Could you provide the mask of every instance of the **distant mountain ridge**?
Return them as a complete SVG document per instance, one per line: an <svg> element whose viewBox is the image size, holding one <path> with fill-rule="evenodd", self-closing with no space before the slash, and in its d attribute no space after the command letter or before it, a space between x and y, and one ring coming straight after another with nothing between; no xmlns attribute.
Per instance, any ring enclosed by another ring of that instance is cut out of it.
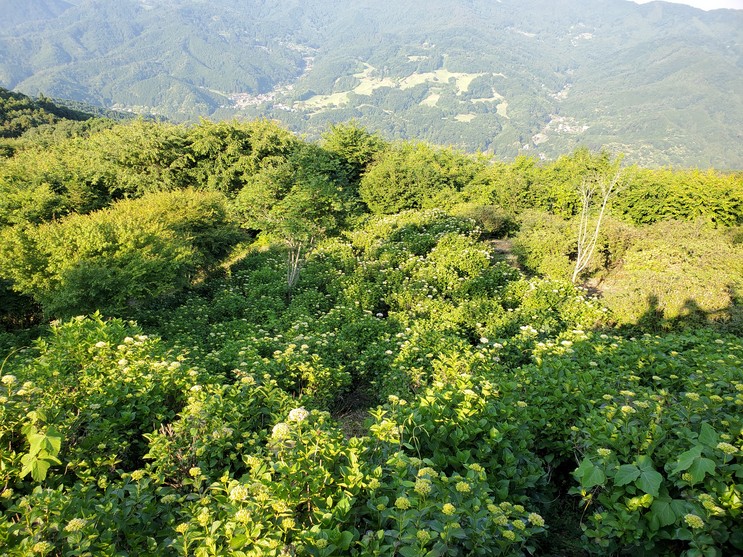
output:
<svg viewBox="0 0 743 557"><path fill-rule="evenodd" d="M66 10L72 7L72 4L63 0L35 0L31 1L5 0L0 0L0 14L4 20L1 25L4 27L15 27L29 23L52 19L56 18Z"/></svg>
<svg viewBox="0 0 743 557"><path fill-rule="evenodd" d="M350 0L341 4L327 0L116 0L27 0L25 16L13 1L0 0L0 86L176 119L255 117L277 118L295 130L315 135L331 122L353 119L389 137L416 138L473 150L490 151L505 159L523 151L551 158L578 145L605 146L643 164L743 168L743 12L730 10L701 11L687 6L660 2L639 5L623 0L568 0L560 3L544 0L411 0L401 3L390 0Z"/></svg>

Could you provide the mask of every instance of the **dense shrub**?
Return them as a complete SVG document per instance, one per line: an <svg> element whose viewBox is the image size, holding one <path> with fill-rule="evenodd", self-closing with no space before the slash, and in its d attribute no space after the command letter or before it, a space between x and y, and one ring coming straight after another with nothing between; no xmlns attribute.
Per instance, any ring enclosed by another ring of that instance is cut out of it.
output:
<svg viewBox="0 0 743 557"><path fill-rule="evenodd" d="M32 344L30 331L11 331L0 335L0 552L4 555L286 555L431 556L562 554L564 547L595 554L724 555L741 553L741 339L698 327L704 317L720 318L734 331L739 310L741 243L731 221L735 183L711 173L696 173L691 195L668 188L662 218L703 216L705 225L665 221L641 228L607 217L587 277L602 288L615 316L584 288L567 283L575 249L576 183L616 166L609 156L580 150L551 164L521 157L512 164L494 163L420 145L385 146L355 126L333 129L322 147L306 143L268 122L206 124L187 129L140 122L120 129L49 143L50 160L27 144L0 167L0 213L5 326L21 326L29 295L49 314L69 315L98 308L139 318L144 327L96 316L38 327L42 339ZM492 257L493 243L480 236L512 233L510 214L522 226L514 245L528 274ZM680 271L693 296L676 315L667 277ZM259 235L226 265L231 246L240 239L228 210ZM683 206L718 178L721 186L699 212ZM440 207L388 215L361 215L357 180L370 208L381 213L403 207ZM93 211L125 193L137 197L96 212L43 222L71 211ZM690 326L686 332L632 337L630 330ZM86 170L80 148L93 145L102 159ZM293 282L287 250L301 259ZM635 329L609 330L612 319L632 324ZM36 162L40 167L25 179L22 166ZM210 193L180 189L186 182ZM139 135L146 149L134 154Z"/></svg>
<svg viewBox="0 0 743 557"><path fill-rule="evenodd" d="M513 250L519 259L519 263L529 271L553 278L560 279L565 279L571 276L574 265L574 259L577 248L577 228L574 224L559 217L543 212L529 211L520 215L520 230L513 242Z"/></svg>
<svg viewBox="0 0 743 557"><path fill-rule="evenodd" d="M176 194L165 193L153 194L142 199L120 202L111 208L88 215L75 215L60 221L36 226L19 226L2 232L0 247L5 255L0 263L0 275L13 281L13 288L34 298L49 316L66 316L99 310L115 314L125 313L127 308L146 303L159 296L179 290L189 285L198 272L207 269L221 260L240 236L228 216L221 195L184 191Z"/></svg>
<svg viewBox="0 0 743 557"><path fill-rule="evenodd" d="M483 205L472 203L463 203L453 207L449 210L453 215L474 220L487 236L498 238L507 237L518 231L519 226L514 214L501 209L494 205Z"/></svg>
<svg viewBox="0 0 743 557"><path fill-rule="evenodd" d="M449 150L440 149L436 150L425 144L415 144L407 143L384 151L362 177L359 192L362 199L373 213L389 214L408 209L414 209L428 206L427 201L441 195L443 190L451 195L461 190L476 174L478 166L472 159ZM429 206L439 206L441 203L433 203Z"/></svg>
<svg viewBox="0 0 743 557"><path fill-rule="evenodd" d="M434 554L453 555L516 555L534 551L533 537L544 531L544 520L540 515L517 503L501 500L492 494L488 473L484 467L476 463L462 464L462 473L444 474L432 461L409 456L403 452L395 452L382 465L375 468L368 484L370 492L363 524L369 528L359 542L358 555L367 556L396 553L401 555L422 556ZM382 438L390 438L389 425L382 421L374 431Z"/></svg>
<svg viewBox="0 0 743 557"><path fill-rule="evenodd" d="M620 324L638 323L654 329L704 323L708 321L726 322L735 329L741 323L732 321L736 314L734 307L743 286L743 252L740 245L732 244L724 233L697 224L676 222L665 222L644 228L623 256L621 266L607 276L602 286L604 301Z"/></svg>
<svg viewBox="0 0 743 557"><path fill-rule="evenodd" d="M743 217L743 179L737 174L724 174L711 170L704 172L698 170L676 171L668 169L660 170L638 169L634 168L628 175L628 185L619 195L614 206L615 212L637 224L650 224L666 220L702 221L713 226L727 227L741 224Z"/></svg>
<svg viewBox="0 0 743 557"><path fill-rule="evenodd" d="M472 464L480 464L487 470L498 470L497 474L490 478L493 495L497 502L508 501L524 502L545 477L539 458L531 452L534 442L534 434L525 418L528 413L525 405L501 400L498 385L482 377L482 370L472 366L452 365L452 360L441 357L431 386L421 390L411 404L392 394L389 403L375 412L375 425L371 428L381 436L398 444L401 449L416 457L424 459L443 472L465 475ZM477 376L467 372L480 371Z"/></svg>
<svg viewBox="0 0 743 557"><path fill-rule="evenodd" d="M741 405L743 401L743 384L740 380L741 346L737 340L701 336L676 337L680 351L662 352L670 341L648 338L641 340L650 355L659 356L658 360L645 366L635 385L618 391L612 390L603 395L604 403L583 415L576 425L583 459L574 474L588 517L584 530L588 546L595 544L594 551L604 554L619 548L642 550L659 555L718 555L733 554L743 550L743 537L738 526L741 512L741 472L743 468ZM679 345L690 342L686 350Z"/></svg>
<svg viewBox="0 0 743 557"><path fill-rule="evenodd" d="M46 478L50 465L54 473L50 483L57 484L68 471L84 479L112 473L118 467L131 471L140 465L147 448L142 435L173 419L185 401L185 392L202 375L199 369L186 367L155 338L144 335L137 328L118 321L104 322L96 315L53 326L49 338L39 340L33 350L27 348L24 360L17 361L12 374L4 376L3 385L7 389L0 414L0 438L7 449L2 454L4 483L26 491L32 486L22 478L30 472L37 483ZM33 435L39 435L56 444L54 455L49 448L34 455ZM26 437L31 441L29 456L23 456L27 450ZM18 461L27 465L19 476Z"/></svg>

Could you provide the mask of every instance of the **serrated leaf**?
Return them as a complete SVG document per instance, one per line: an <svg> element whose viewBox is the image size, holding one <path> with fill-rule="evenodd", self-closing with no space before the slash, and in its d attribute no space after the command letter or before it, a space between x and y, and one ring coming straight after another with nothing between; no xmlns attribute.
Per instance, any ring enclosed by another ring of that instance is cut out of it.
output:
<svg viewBox="0 0 743 557"><path fill-rule="evenodd" d="M622 486L630 483L635 481L639 477L641 473L639 469L635 466L630 464L627 464L620 466L617 472L614 477L614 481L616 486Z"/></svg>
<svg viewBox="0 0 743 557"><path fill-rule="evenodd" d="M583 488L590 488L599 485L604 485L606 478L602 469L594 465L586 456L575 473Z"/></svg>
<svg viewBox="0 0 743 557"><path fill-rule="evenodd" d="M679 456L673 468L672 473L675 474L687 470L694 462L694 460L700 457L702 452L702 446L697 445L686 451Z"/></svg>
<svg viewBox="0 0 743 557"><path fill-rule="evenodd" d="M717 445L719 438L717 433L713 427L706 423L703 423L700 432L698 440L703 444L709 447L713 447Z"/></svg>
<svg viewBox="0 0 743 557"><path fill-rule="evenodd" d="M703 457L695 459L688 471L692 478L693 483L702 482L706 474L714 475L715 469L715 463L711 460Z"/></svg>
<svg viewBox="0 0 743 557"><path fill-rule="evenodd" d="M673 510L671 500L655 500L651 506L650 513L649 512L651 521L657 521L658 526L661 527L669 526L675 522L677 517Z"/></svg>
<svg viewBox="0 0 743 557"><path fill-rule="evenodd" d="M659 494L659 489L664 477L656 471L652 470L642 470L640 475L634 484L645 493L649 494L656 498Z"/></svg>

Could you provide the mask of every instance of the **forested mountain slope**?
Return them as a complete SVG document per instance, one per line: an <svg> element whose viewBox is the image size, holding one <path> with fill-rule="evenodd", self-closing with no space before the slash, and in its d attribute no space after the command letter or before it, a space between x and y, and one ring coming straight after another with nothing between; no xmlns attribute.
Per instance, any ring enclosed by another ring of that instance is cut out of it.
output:
<svg viewBox="0 0 743 557"><path fill-rule="evenodd" d="M416 138L473 150L489 150L506 159L524 150L552 158L580 144L625 152L629 160L654 165L742 168L743 91L743 12L732 10L703 11L658 1L643 6L621 0L550 2L538 0L404 2L357 0L339 4L327 0L281 1L123 0L119 2L32 0L23 14L9 2L0 3L0 78L0 86L185 120L207 115L216 118L267 116L281 120L293 129L316 135L330 123L353 118L388 137Z"/></svg>

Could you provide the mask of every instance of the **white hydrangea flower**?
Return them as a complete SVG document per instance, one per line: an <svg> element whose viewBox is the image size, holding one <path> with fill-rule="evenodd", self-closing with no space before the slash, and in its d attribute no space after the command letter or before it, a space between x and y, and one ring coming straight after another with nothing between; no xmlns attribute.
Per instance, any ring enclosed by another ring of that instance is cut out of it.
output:
<svg viewBox="0 0 743 557"><path fill-rule="evenodd" d="M288 417L288 421L295 422L299 423L305 420L309 416L309 412L303 407L299 407L294 409L289 412Z"/></svg>
<svg viewBox="0 0 743 557"><path fill-rule="evenodd" d="M289 437L291 432L289 425L283 422L280 422L275 425L272 430L272 437L275 439L284 439Z"/></svg>

